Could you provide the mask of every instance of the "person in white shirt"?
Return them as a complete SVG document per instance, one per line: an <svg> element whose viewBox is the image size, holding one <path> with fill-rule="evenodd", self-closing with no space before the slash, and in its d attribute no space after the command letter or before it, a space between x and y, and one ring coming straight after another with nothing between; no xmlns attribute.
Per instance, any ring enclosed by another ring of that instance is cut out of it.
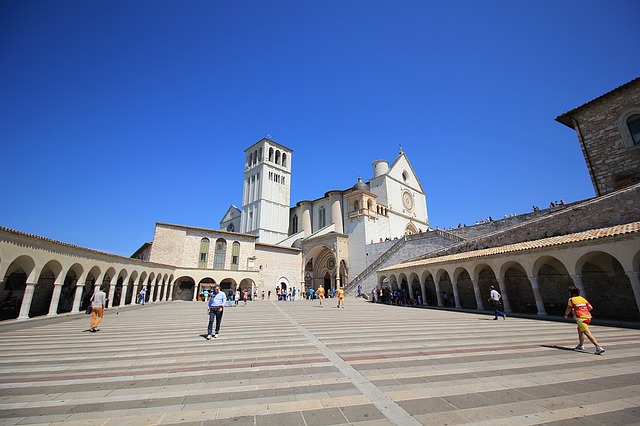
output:
<svg viewBox="0 0 640 426"><path fill-rule="evenodd" d="M212 336L213 326L214 320L216 324L214 338L218 338L223 313L223 309L226 302L226 297L224 293L220 291L219 285L214 285L212 289L212 293L207 304L207 311L209 318L206 340L211 340Z"/></svg>
<svg viewBox="0 0 640 426"><path fill-rule="evenodd" d="M495 289L492 285L491 288L489 302L493 305L494 309L494 316L495 314L494 320L497 320L499 315L506 319L506 315L503 311L499 310L502 309L502 303L501 301L502 297L499 292Z"/></svg>

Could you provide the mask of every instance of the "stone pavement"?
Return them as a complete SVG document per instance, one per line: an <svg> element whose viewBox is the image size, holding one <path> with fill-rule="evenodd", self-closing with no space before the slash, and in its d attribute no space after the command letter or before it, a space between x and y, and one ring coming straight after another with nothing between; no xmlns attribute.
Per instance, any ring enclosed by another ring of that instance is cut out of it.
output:
<svg viewBox="0 0 640 426"><path fill-rule="evenodd" d="M88 333L89 317L82 314L59 318L0 324L0 424L131 425L160 424L215 425L410 425L414 424L593 425L640 424L640 331L630 329L596 326L591 328L607 352L602 356L593 355L591 344L584 353L571 350L577 344L574 324L508 317L505 322L483 314L374 305L361 299L347 298L346 309L337 309L330 298L323 309L308 301L285 302L259 301L225 309L220 338L206 341L206 307L202 302L176 302L108 309L99 333Z"/></svg>

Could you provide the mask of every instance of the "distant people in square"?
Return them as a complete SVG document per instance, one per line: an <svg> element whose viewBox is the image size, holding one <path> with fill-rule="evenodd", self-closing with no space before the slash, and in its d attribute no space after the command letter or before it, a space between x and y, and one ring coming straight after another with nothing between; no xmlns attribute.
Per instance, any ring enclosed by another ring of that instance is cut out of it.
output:
<svg viewBox="0 0 640 426"><path fill-rule="evenodd" d="M357 291L357 295L358 297L362 296L362 285L360 284L358 284Z"/></svg>
<svg viewBox="0 0 640 426"><path fill-rule="evenodd" d="M209 319L206 339L211 341L213 328L213 324L215 321L215 332L212 337L217 338L219 335L220 327L223 314L223 309L226 301L226 297L224 293L220 291L219 286L214 285L212 289L212 294L207 304L207 312Z"/></svg>
<svg viewBox="0 0 640 426"><path fill-rule="evenodd" d="M573 311L573 316L577 323L577 328L579 343L574 349L581 351L584 350L584 337L586 336L595 347L595 354L600 355L606 351L599 345L596 339L592 334L589 327L592 317L590 312L593 308L592 306L584 297L580 296L580 290L576 287L569 287L570 296L564 316L566 319L571 311Z"/></svg>
<svg viewBox="0 0 640 426"><path fill-rule="evenodd" d="M340 307L344 308L344 299L345 293L344 295L344 290L341 286L337 291L338 297L338 302L337 307L340 308Z"/></svg>
<svg viewBox="0 0 640 426"><path fill-rule="evenodd" d="M234 305L237 306L240 299L240 292L237 288L234 294Z"/></svg>
<svg viewBox="0 0 640 426"><path fill-rule="evenodd" d="M447 292L445 290L443 293L443 306L447 307L449 303L449 297Z"/></svg>
<svg viewBox="0 0 640 426"><path fill-rule="evenodd" d="M244 306L246 306L249 295L249 293L247 289L246 288L243 292L243 296Z"/></svg>
<svg viewBox="0 0 640 426"><path fill-rule="evenodd" d="M90 331L95 332L99 331L98 326L102 320L106 306L106 293L99 288L93 295L90 300L92 309Z"/></svg>
<svg viewBox="0 0 640 426"><path fill-rule="evenodd" d="M323 286L321 285L317 288L316 294L319 300L319 307L323 307L323 300L325 295L325 291Z"/></svg>
<svg viewBox="0 0 640 426"><path fill-rule="evenodd" d="M208 301L209 293L208 289L203 291L204 300L205 302Z"/></svg>
<svg viewBox="0 0 640 426"><path fill-rule="evenodd" d="M502 316L504 321L506 318L506 314L502 311L503 307L502 298L501 294L496 290L494 286L490 286L490 296L488 300L492 305L494 310L494 320L498 320L498 316Z"/></svg>
<svg viewBox="0 0 640 426"><path fill-rule="evenodd" d="M146 300L146 289L144 286L139 293L139 303L142 305L144 305Z"/></svg>
<svg viewBox="0 0 640 426"><path fill-rule="evenodd" d="M266 291L262 290L261 295L261 300L264 300L265 298L265 292Z"/></svg>
<svg viewBox="0 0 640 426"><path fill-rule="evenodd" d="M315 289L311 288L309 290L309 300L313 300L314 298L314 290Z"/></svg>

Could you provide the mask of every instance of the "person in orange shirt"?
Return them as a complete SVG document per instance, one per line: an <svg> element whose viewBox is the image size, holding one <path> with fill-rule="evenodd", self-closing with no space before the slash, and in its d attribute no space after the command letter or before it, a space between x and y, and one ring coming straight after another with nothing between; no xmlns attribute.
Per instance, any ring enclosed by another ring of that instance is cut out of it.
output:
<svg viewBox="0 0 640 426"><path fill-rule="evenodd" d="M569 313L573 310L573 316L577 323L577 327L579 342L575 349L580 351L584 350L584 337L586 336L595 347L595 354L600 355L606 351L600 346L595 338L590 331L589 327L592 317L590 312L593 308L587 300L580 296L580 290L573 286L569 288L570 297L564 316L566 319Z"/></svg>
<svg viewBox="0 0 640 426"><path fill-rule="evenodd" d="M323 307L323 301L325 293L325 291L322 285L320 285L317 290L316 293L317 297L318 295L319 303L319 307Z"/></svg>
<svg viewBox="0 0 640 426"><path fill-rule="evenodd" d="M341 286L338 290L338 309L341 305L343 309L344 307L344 290Z"/></svg>

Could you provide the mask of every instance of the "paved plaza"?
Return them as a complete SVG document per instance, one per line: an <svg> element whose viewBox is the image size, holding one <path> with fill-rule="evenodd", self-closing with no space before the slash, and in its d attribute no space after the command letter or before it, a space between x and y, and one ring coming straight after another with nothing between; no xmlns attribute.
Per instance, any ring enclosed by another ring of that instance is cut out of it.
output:
<svg viewBox="0 0 640 426"><path fill-rule="evenodd" d="M493 316L433 309L406 308L375 304L349 297L345 309L337 309L330 298L322 309L310 301L283 302L259 301L225 309L220 338L205 341L207 316L204 302L175 302L108 309L98 333L89 333L89 316L81 314L66 317L0 323L0 424L129 425L162 424L213 425L434 425L445 424L528 425L537 424L570 425L640 424L640 330L595 326L591 327L607 353L595 356L591 344L585 352L576 352L575 324L510 317L494 321Z"/></svg>

